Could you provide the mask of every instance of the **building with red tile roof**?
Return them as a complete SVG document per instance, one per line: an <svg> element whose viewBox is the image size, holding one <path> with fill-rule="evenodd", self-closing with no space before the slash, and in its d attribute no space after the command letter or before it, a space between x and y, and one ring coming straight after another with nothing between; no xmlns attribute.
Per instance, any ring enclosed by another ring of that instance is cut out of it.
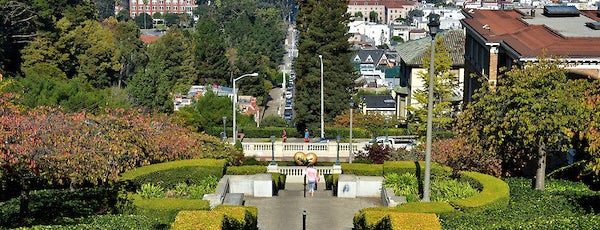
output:
<svg viewBox="0 0 600 230"><path fill-rule="evenodd" d="M153 42L159 39L160 37L161 36L147 35L142 34L140 37L140 39L144 42L142 43L148 44Z"/></svg>
<svg viewBox="0 0 600 230"><path fill-rule="evenodd" d="M409 11L418 7L418 1L396 0L349 0L347 12L353 17L357 12L360 12L365 21L368 21L370 12L376 12L378 16L378 21L383 24L387 24L394 21L399 18L407 18Z"/></svg>
<svg viewBox="0 0 600 230"><path fill-rule="evenodd" d="M504 67L509 69L514 65L519 65L525 62L537 61L539 56L558 57L570 64L567 68L570 76L600 79L600 30L596 30L585 24L598 23L599 19L597 11L577 11L574 15L560 14L555 15L545 8L544 13L533 10L524 11L516 10L488 10L466 9L462 12L466 18L460 21L466 30L465 53L465 89L464 98L465 102L469 102L475 89L481 86L476 77L470 77L472 73L478 76L486 76L492 85L496 83L500 69Z"/></svg>

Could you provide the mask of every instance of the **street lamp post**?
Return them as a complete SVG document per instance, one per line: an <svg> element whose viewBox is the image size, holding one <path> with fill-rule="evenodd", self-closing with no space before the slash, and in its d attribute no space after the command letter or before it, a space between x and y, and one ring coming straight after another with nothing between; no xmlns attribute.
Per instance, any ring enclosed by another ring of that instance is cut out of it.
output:
<svg viewBox="0 0 600 230"><path fill-rule="evenodd" d="M339 158L340 142L340 138L339 134L336 138L337 142L337 152L335 165L339 165L341 164Z"/></svg>
<svg viewBox="0 0 600 230"><path fill-rule="evenodd" d="M354 101L352 97L351 97L349 101L350 107L350 122L349 141L349 163L352 164L353 152L353 147L352 143L353 139L352 133L353 127L353 111Z"/></svg>
<svg viewBox="0 0 600 230"><path fill-rule="evenodd" d="M429 19L428 28L429 26L429 32L432 38L431 44L430 59L428 97L428 111L427 118L426 141L425 171L425 175L423 189L423 202L430 202L430 186L431 168L430 164L431 159L432 137L432 124L433 110L434 72L435 38L438 31L440 25L439 20L439 15L432 12L428 17Z"/></svg>
<svg viewBox="0 0 600 230"><path fill-rule="evenodd" d="M274 159L274 146L275 136L272 135L271 137L272 149L272 159L270 163L270 165L276 165L276 163Z"/></svg>
<svg viewBox="0 0 600 230"><path fill-rule="evenodd" d="M324 139L324 106L323 83L323 62L322 55L319 55L320 63L320 73L321 85L320 90L321 108L320 120L321 124L321 139Z"/></svg>
<svg viewBox="0 0 600 230"><path fill-rule="evenodd" d="M226 121L227 117L225 116L222 117L223 121L223 130L224 128L222 139L223 137L223 141L225 141L226 137L227 139L226 130Z"/></svg>
<svg viewBox="0 0 600 230"><path fill-rule="evenodd" d="M239 80L244 77L249 76L258 76L258 73L252 73L250 74L245 74L237 78L233 79L233 128L232 134L233 132L233 144L237 143L236 142L237 135L236 118L236 110L237 98L236 85L236 81Z"/></svg>
<svg viewBox="0 0 600 230"><path fill-rule="evenodd" d="M389 135L388 129L389 131L388 126L390 118L388 117L385 118L386 124L386 135L385 142L387 145L388 141L388 133Z"/></svg>

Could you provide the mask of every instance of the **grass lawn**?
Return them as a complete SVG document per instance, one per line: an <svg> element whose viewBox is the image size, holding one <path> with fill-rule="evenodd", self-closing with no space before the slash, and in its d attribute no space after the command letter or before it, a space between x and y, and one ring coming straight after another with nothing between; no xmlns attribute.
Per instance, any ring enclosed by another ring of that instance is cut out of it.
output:
<svg viewBox="0 0 600 230"><path fill-rule="evenodd" d="M538 191L531 188L531 179L517 178L508 178L504 180L509 184L511 197L509 205L505 208L477 213L467 213L441 219L443 229L600 229L600 193L591 191L582 183L557 180L546 180L546 191Z"/></svg>

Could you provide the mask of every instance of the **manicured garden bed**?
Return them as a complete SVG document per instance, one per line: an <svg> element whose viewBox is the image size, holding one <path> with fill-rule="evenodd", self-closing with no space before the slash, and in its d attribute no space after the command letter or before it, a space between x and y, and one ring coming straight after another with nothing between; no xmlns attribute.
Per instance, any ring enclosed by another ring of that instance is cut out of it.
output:
<svg viewBox="0 0 600 230"><path fill-rule="evenodd" d="M531 179L517 178L509 178L504 180L510 185L510 200L508 206L496 209L470 213L459 213L440 217L443 229L600 229L600 193L589 190L583 183L555 180L546 180L546 191L539 191L531 189Z"/></svg>

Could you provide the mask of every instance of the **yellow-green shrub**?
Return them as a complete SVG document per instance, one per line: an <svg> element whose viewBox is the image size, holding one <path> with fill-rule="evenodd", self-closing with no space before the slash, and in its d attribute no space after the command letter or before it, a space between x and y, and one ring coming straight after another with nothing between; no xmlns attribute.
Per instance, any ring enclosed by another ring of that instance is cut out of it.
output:
<svg viewBox="0 0 600 230"><path fill-rule="evenodd" d="M461 179L466 180L474 184L479 184L481 187L481 192L474 196L468 198L452 201L449 203L457 209L466 212L472 212L493 209L507 206L510 199L510 189L507 183L498 178L485 174L474 172L461 172Z"/></svg>
<svg viewBox="0 0 600 230"><path fill-rule="evenodd" d="M396 212L374 211L362 211L354 217L354 228L358 230L368 230L372 229L383 230L395 230L412 229L427 230L431 229L434 230L441 229L441 225L438 218L435 214L425 213L402 213Z"/></svg>
<svg viewBox="0 0 600 230"><path fill-rule="evenodd" d="M220 205L209 211L180 211L170 228L174 230L185 229L205 229L232 230L257 229L257 208L252 206L240 206Z"/></svg>
<svg viewBox="0 0 600 230"><path fill-rule="evenodd" d="M185 211L180 211L177 215L174 221L171 226L171 230L190 230L194 229L213 230L222 230L222 221L224 217L223 212L213 211L208 211L188 210Z"/></svg>

